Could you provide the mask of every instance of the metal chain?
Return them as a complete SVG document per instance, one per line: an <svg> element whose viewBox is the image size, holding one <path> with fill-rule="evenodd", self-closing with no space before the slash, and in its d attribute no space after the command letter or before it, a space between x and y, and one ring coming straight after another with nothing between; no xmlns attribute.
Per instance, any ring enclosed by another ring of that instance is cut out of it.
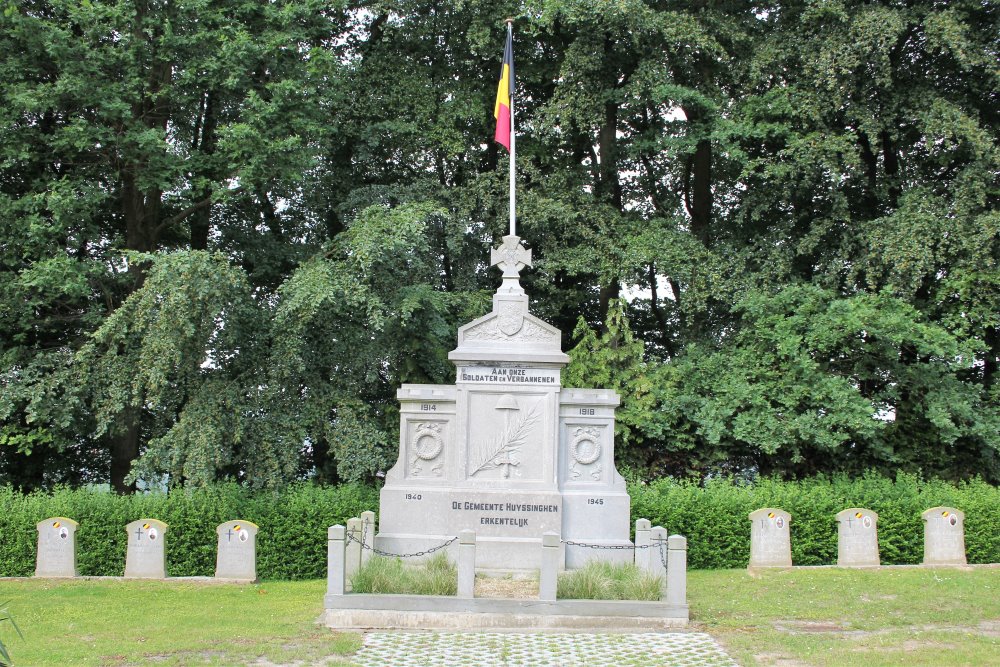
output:
<svg viewBox="0 0 1000 667"><path fill-rule="evenodd" d="M366 531L363 526L362 533L362 538L360 541L353 533L357 531L347 531L347 541L358 543L362 548L370 551L377 555L385 557L404 558L417 557L431 554L448 546L457 540L457 536L450 538L441 544L425 550L406 554L398 554L385 551L369 545L365 543L365 535ZM367 526L367 523L362 525Z"/></svg>
<svg viewBox="0 0 1000 667"><path fill-rule="evenodd" d="M637 550L647 549L655 547L658 549L661 562L665 573L668 568L668 563L666 545L666 540L657 540L653 543L642 545L606 545L573 541L561 539L560 542L569 546L575 546L600 550Z"/></svg>
<svg viewBox="0 0 1000 667"><path fill-rule="evenodd" d="M625 545L606 545L580 542L569 540L559 540L564 544L571 546L576 546L601 550L622 550L645 549L652 548L654 544L640 545L633 545L629 544Z"/></svg>

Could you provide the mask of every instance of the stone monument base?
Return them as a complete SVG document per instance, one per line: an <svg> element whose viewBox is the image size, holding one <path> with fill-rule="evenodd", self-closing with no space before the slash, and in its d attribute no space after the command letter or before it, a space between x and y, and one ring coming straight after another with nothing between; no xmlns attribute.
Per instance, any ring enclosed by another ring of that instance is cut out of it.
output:
<svg viewBox="0 0 1000 667"><path fill-rule="evenodd" d="M561 532L563 497L557 491L495 490L464 488L446 489L422 487L382 488L381 495L381 508L393 507L392 513L382 513L379 518L379 531L375 539L375 548L393 554L411 554L430 549L456 536L463 530L473 530L477 537L476 568L500 570L536 570L540 568L541 541L543 533L548 531Z"/></svg>
<svg viewBox="0 0 1000 667"><path fill-rule="evenodd" d="M318 621L328 627L339 629L531 629L535 630L564 629L588 630L613 628L617 631L656 630L683 627L688 624L689 613L687 605L674 605L658 602L603 600L564 600L550 601L507 599L459 599L454 597L409 595L352 595L343 596L329 595L325 596L325 611Z"/></svg>

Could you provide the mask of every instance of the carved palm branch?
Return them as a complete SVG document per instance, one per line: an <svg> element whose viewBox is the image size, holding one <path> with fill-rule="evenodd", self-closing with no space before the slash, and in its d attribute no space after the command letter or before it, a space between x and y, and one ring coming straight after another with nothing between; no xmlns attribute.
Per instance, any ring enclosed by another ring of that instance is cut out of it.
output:
<svg viewBox="0 0 1000 667"><path fill-rule="evenodd" d="M503 455L509 455L515 453L526 443L529 432L539 418L537 403L533 406L506 428L500 435L488 440L477 448L480 455L478 459L479 465L471 472L472 476L485 469L498 467L501 463L496 460Z"/></svg>

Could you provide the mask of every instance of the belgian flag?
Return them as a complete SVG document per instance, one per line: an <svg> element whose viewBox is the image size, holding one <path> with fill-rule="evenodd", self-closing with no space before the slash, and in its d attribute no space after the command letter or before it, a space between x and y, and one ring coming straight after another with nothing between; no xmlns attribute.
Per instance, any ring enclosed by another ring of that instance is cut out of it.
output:
<svg viewBox="0 0 1000 667"><path fill-rule="evenodd" d="M494 115L496 119L495 141L501 144L510 152L511 144L512 96L514 72L512 46L512 31L508 23L508 30L505 47L502 66L495 104Z"/></svg>

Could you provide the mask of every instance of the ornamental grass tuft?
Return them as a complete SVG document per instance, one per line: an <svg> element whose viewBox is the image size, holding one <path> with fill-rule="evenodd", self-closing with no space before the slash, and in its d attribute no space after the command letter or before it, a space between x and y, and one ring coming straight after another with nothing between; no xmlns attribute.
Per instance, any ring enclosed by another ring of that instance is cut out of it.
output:
<svg viewBox="0 0 1000 667"><path fill-rule="evenodd" d="M404 563L401 559L374 556L358 569L350 579L353 593L386 594L451 595L457 594L457 569L444 553L438 553L428 560L411 566Z"/></svg>
<svg viewBox="0 0 1000 667"><path fill-rule="evenodd" d="M564 573L559 576L557 586L557 598L566 599L590 599L659 601L662 579L639 569L633 564L619 564L596 561L590 561L582 568Z"/></svg>

